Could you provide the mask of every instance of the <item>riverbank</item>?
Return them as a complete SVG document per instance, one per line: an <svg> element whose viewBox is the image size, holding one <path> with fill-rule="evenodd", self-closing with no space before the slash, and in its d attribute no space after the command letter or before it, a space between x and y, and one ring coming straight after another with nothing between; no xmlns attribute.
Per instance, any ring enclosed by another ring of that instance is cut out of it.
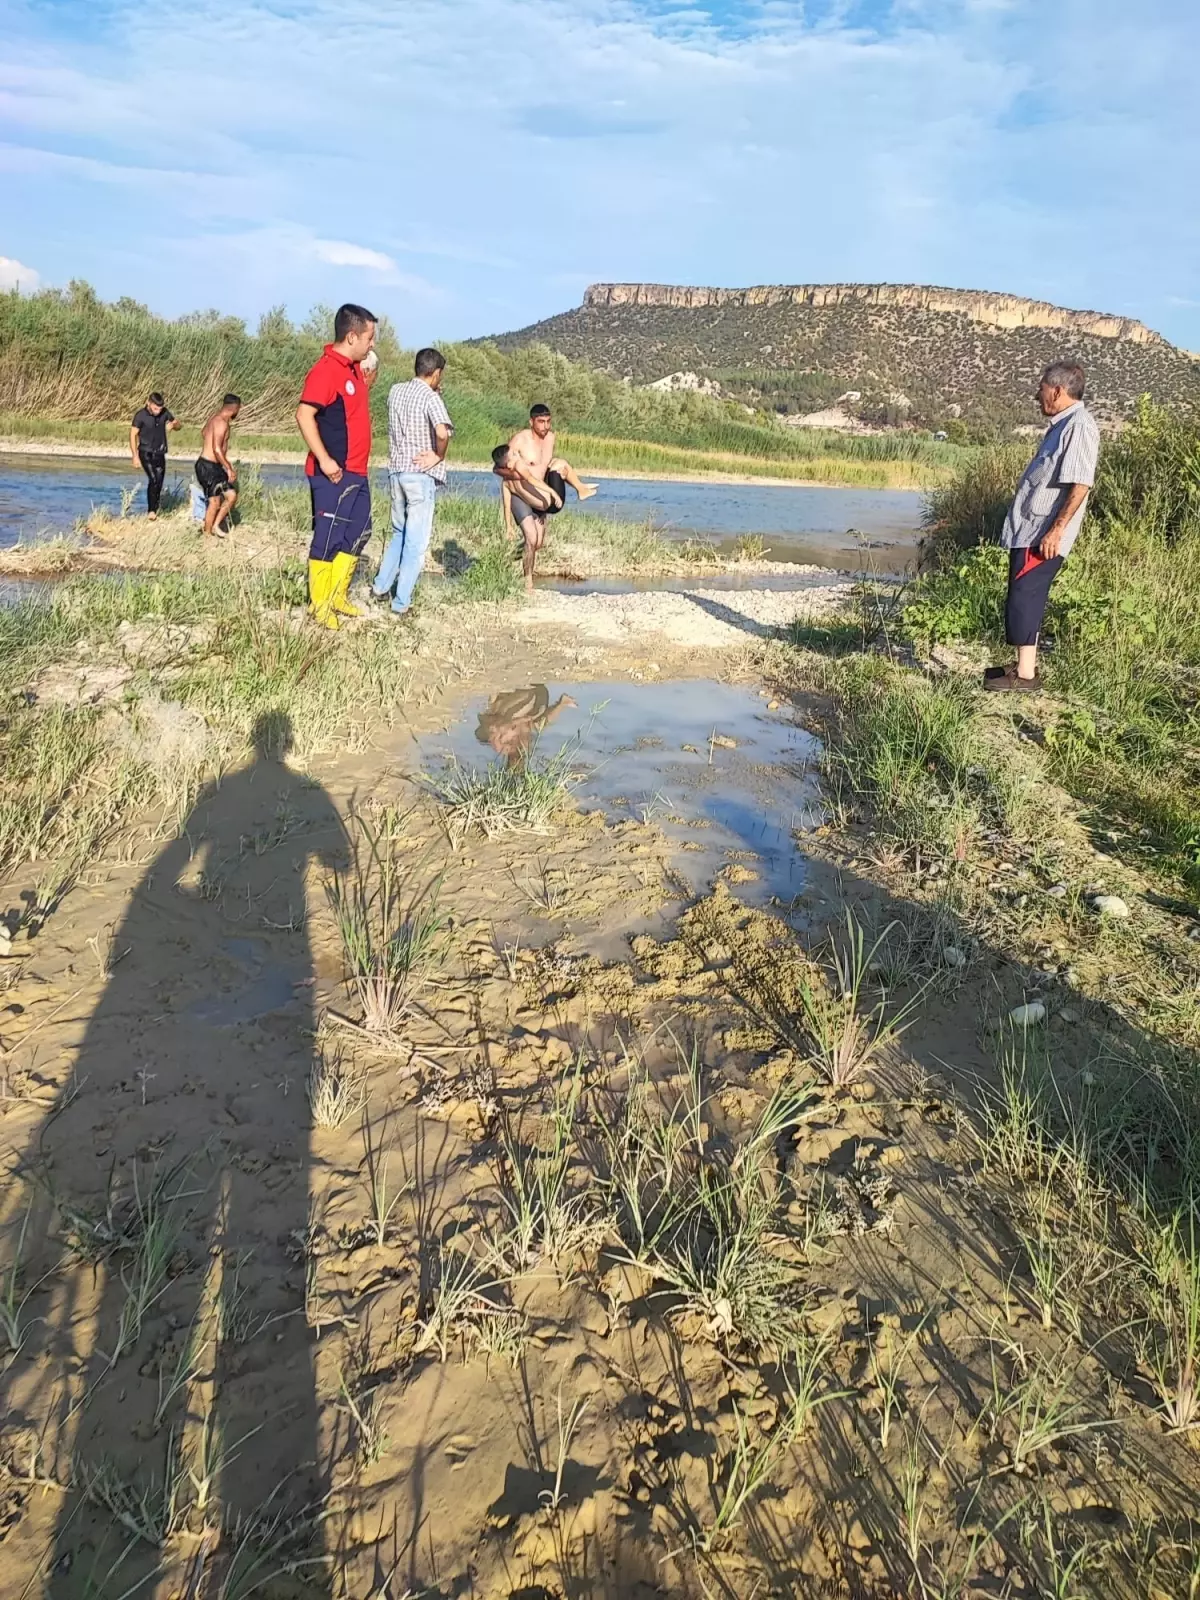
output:
<svg viewBox="0 0 1200 1600"><path fill-rule="evenodd" d="M922 491L946 482L952 474L949 468L904 461L865 462L817 455L810 460L753 460L727 453L694 451L633 441L593 440L586 435L561 434L561 445L579 470L597 478L625 478L653 482L704 482L747 486L850 487ZM0 453L78 457L129 461L128 428L118 424L46 424L47 431L12 431L10 417L8 430L0 434ZM238 460L263 465L303 465L305 454L295 448L291 436L242 434L234 438L234 455ZM200 443L199 430L186 428L171 436L172 454L189 464ZM488 459L461 459L455 451L451 463L457 470L491 472ZM662 462L659 466L646 466L646 460Z"/></svg>
<svg viewBox="0 0 1200 1600"><path fill-rule="evenodd" d="M211 571L71 578L39 603L0 613L0 1116L4 1565L15 1593L68 1570L95 1592L282 1592L298 1600L405 1591L714 1595L1056 1593L1101 1600L1185 1594L1199 1564L1195 1319L1199 942L1151 875L1115 859L1017 718L942 666L911 666L857 592L786 597L792 616L754 631L693 605L711 634L595 633L501 588L512 554L463 520L453 575L402 623L373 614L329 634L304 617L303 533L261 501ZM250 565L245 548L278 539L279 561Z"/></svg>

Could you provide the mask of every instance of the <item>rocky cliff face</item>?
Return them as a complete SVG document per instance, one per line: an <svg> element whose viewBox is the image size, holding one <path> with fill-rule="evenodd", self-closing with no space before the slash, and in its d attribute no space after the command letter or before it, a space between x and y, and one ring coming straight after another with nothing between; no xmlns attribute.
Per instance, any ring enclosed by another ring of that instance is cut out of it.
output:
<svg viewBox="0 0 1200 1600"><path fill-rule="evenodd" d="M1130 340L1136 343L1166 345L1166 340L1139 321L1088 311L1072 310L1011 295L915 285L847 284L768 286L732 289L637 283L590 285L585 294L584 307L603 308L635 306L674 309L739 308L792 305L816 308L858 304L964 315L979 324L1005 330L1028 328L1061 329L1102 338Z"/></svg>

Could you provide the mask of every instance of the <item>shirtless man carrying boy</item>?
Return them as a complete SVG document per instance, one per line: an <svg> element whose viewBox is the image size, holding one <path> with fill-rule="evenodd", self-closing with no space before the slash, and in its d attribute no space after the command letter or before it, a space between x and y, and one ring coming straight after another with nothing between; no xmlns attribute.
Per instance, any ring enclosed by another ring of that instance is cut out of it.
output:
<svg viewBox="0 0 1200 1600"><path fill-rule="evenodd" d="M241 403L240 397L227 392L220 407L208 420L204 427L201 453L195 464L196 475L207 501L203 530L204 535L227 536L218 527L219 523L225 522L237 499L237 475L226 454L232 420L237 417Z"/></svg>
<svg viewBox="0 0 1200 1600"><path fill-rule="evenodd" d="M571 465L556 453L556 441L550 409L545 403L531 406L529 426L516 433L509 442L512 464L527 477L546 486L551 492L553 502L546 514L552 514L562 510L567 486L573 488L581 502L597 494L597 486L581 482Z"/></svg>
<svg viewBox="0 0 1200 1600"><path fill-rule="evenodd" d="M500 478L503 521L506 533L515 537L518 531L523 542L523 570L526 590L531 591L537 553L544 544L547 516L561 509L561 498L545 483L529 476L526 467L514 464L520 460L510 445L501 445L492 451L493 473Z"/></svg>

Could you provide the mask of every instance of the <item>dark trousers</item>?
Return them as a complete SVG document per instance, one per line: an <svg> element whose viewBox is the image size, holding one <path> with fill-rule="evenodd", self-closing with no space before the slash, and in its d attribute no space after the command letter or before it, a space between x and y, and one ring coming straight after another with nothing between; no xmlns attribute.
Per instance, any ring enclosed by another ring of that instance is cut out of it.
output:
<svg viewBox="0 0 1200 1600"><path fill-rule="evenodd" d="M309 558L318 561L329 561L339 554L359 556L370 535L371 501L369 480L365 475L345 472L336 485L318 471L309 477L313 518L313 534Z"/></svg>
<svg viewBox="0 0 1200 1600"><path fill-rule="evenodd" d="M1035 549L1019 548L1010 551L1010 562L1005 614L1007 644L1015 646L1031 646L1037 644L1043 621L1051 585L1065 559L1060 556L1048 559L1041 557Z"/></svg>
<svg viewBox="0 0 1200 1600"><path fill-rule="evenodd" d="M166 452L139 449L139 459L148 479L147 490L147 508L149 513L157 513L160 503L166 468Z"/></svg>

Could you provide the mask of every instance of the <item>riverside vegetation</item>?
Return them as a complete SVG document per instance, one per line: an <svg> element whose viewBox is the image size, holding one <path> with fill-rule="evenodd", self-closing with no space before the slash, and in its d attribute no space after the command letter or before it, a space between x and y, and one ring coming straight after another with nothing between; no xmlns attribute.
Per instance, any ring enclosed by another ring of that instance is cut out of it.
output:
<svg viewBox="0 0 1200 1600"><path fill-rule="evenodd" d="M320 306L297 328L279 308L265 315L252 336L238 320L211 310L169 323L130 299L106 305L82 282L64 291L0 295L0 437L126 445L129 418L153 388L163 390L176 414L191 421L176 437L180 451L199 443L198 423L229 388L243 395L238 437L242 449L295 452L297 443L291 418L304 375L328 334L333 312ZM495 442L526 422L529 404L542 400L553 407L563 445L580 467L612 471L749 473L873 487L910 487L936 482L961 456L957 447L907 433L858 438L830 433L799 435L779 427L771 415L696 394L665 394L637 389L535 344L504 355L491 344L449 345L446 394L456 425L454 457L463 462L487 462ZM397 378L411 375L411 362L386 319L380 329L381 393Z"/></svg>
<svg viewBox="0 0 1200 1600"><path fill-rule="evenodd" d="M262 494L238 534L262 566L70 579L45 600L0 613L4 946L0 964L0 1131L5 1177L0 1256L0 1567L6 1592L114 1600L157 1589L234 1600L616 1597L1192 1600L1200 1587L1199 953L1187 860L1099 817L1044 731L1065 707L992 705L955 665L922 669L902 639L977 632L953 555L911 596L863 580L843 617L800 616L788 635L724 651L602 647L524 627L518 601L473 600L455 582L505 592L495 533L453 506L434 543L466 569L411 622L318 635L302 620L300 503ZM579 810L574 756L546 750L489 782L420 772L408 742L502 682L576 678L582 660L595 679L710 674L753 683L824 734L827 819L796 840L812 863L800 921L737 900L750 855L684 907L652 813L614 825ZM1149 554L1192 536L1188 435L1149 411L1107 477L1080 552L1124 512ZM943 551L990 513L983 467L935 507ZM594 931L631 929L620 958L588 947ZM278 963L285 990L240 1011ZM626 560L655 553L628 530Z"/></svg>

